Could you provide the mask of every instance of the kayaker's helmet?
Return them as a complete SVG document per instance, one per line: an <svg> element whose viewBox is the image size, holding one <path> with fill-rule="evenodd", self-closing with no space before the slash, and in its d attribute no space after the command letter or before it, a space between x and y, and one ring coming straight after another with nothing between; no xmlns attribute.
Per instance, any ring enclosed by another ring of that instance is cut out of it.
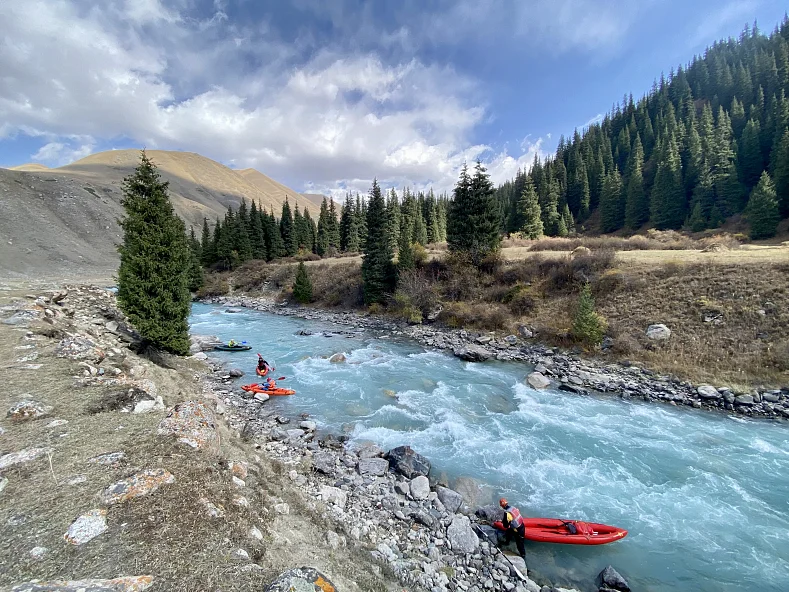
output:
<svg viewBox="0 0 789 592"><path fill-rule="evenodd" d="M502 508L506 508L508 505L506 498L502 498L499 500L499 504Z"/></svg>

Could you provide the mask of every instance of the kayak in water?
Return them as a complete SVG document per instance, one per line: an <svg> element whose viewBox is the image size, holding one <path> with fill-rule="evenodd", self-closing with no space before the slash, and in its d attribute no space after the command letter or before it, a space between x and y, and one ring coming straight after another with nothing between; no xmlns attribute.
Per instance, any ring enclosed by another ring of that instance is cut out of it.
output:
<svg viewBox="0 0 789 592"><path fill-rule="evenodd" d="M610 543L622 539L628 534L627 530L603 524L580 521L548 518L522 518L525 529L524 538L532 541L565 544L588 545L597 545ZM501 521L492 523L498 530L505 530Z"/></svg>
<svg viewBox="0 0 789 592"><path fill-rule="evenodd" d="M227 343L229 344L221 344L214 347L215 350L226 351L247 351L252 349L252 346L235 343L233 344Z"/></svg>
<svg viewBox="0 0 789 592"><path fill-rule="evenodd" d="M243 391L254 393L263 393L272 396L282 396L295 394L296 390L276 387L267 389L261 384L249 384L241 387Z"/></svg>
<svg viewBox="0 0 789 592"><path fill-rule="evenodd" d="M268 369L261 370L261 368L260 367L256 367L256 373L258 376L265 377L268 373Z"/></svg>

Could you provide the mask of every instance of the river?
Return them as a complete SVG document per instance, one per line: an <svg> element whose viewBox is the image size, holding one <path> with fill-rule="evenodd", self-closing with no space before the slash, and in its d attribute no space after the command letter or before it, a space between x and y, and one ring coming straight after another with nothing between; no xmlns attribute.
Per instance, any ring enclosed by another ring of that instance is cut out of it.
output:
<svg viewBox="0 0 789 592"><path fill-rule="evenodd" d="M223 308L196 303L192 308L191 332L247 341L254 349L245 353L213 353L230 365L252 372L259 350L297 394L266 402L288 416L308 412L323 430L348 433L355 440L372 440L385 449L406 443L431 460L434 471L449 477L470 476L493 486L496 498L504 495L526 515L578 519L610 524L630 530L628 536L620 542L594 547L526 543L529 570L555 582L588 590L593 577L610 563L626 577L634 590L759 591L786 590L789 583L789 436L787 425L607 396L578 396L555 390L536 391L522 383L531 368L525 364L496 362L468 363L442 352L427 350L411 341L362 333L352 337L296 336L297 330L337 330L344 327L253 311L226 313ZM348 357L345 363L330 363L327 357L340 351Z"/></svg>

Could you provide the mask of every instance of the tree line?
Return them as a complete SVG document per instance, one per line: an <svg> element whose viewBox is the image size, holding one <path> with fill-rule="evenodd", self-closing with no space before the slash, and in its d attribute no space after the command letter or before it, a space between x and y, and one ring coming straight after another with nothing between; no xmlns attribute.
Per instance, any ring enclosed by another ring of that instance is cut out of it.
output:
<svg viewBox="0 0 789 592"><path fill-rule="evenodd" d="M253 201L249 208L243 199L237 211L229 207L222 221L217 218L212 228L204 217L201 238L197 240L192 229L190 240L192 259L204 267L224 270L233 269L243 262L254 259L270 261L275 259L311 253L323 257L344 253L363 252L368 240L368 201L348 193L338 214L335 201L323 198L317 223L306 208L301 212L297 204L292 211L287 196L278 219L272 210L268 212ZM384 232L393 251L398 249L404 243L425 245L446 240L447 195L437 196L432 191L415 193L406 187L401 197L394 188L386 193L383 216Z"/></svg>
<svg viewBox="0 0 789 592"><path fill-rule="evenodd" d="M532 238L543 234L560 237L572 232L576 225L589 226L595 213L601 232L636 231L647 223L659 229L685 229L696 231L719 227L730 215L745 214L751 223L753 239L773 236L779 220L789 215L789 23L786 17L768 37L760 32L756 24L743 30L739 38L717 42L702 55L655 82L651 91L638 101L627 95L599 122L568 139L561 137L555 155L544 160L536 156L529 171L519 171L514 179L496 188L502 233L522 232Z"/></svg>

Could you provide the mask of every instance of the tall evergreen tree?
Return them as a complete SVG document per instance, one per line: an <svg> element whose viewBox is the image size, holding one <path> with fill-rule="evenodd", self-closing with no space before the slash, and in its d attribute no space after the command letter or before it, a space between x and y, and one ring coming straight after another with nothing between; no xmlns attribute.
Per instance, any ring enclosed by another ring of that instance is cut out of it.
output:
<svg viewBox="0 0 789 592"><path fill-rule="evenodd" d="M662 152L651 196L651 218L656 228L663 230L668 229L679 229L685 221L686 213L686 199L680 169L680 161L677 146L673 137L669 137L661 148Z"/></svg>
<svg viewBox="0 0 789 592"><path fill-rule="evenodd" d="M781 216L785 217L789 216L789 128L782 133L780 142L778 144L776 156L774 160L773 175L777 197L779 201L779 208Z"/></svg>
<svg viewBox="0 0 789 592"><path fill-rule="evenodd" d="M362 273L364 297L365 304L383 303L388 295L394 291L396 280L396 275L392 260L392 253L386 232L386 209L385 202L378 183L374 180L369 194L367 212L367 235L362 265Z"/></svg>
<svg viewBox="0 0 789 592"><path fill-rule="evenodd" d="M333 199L330 199L328 223L328 228L329 244L333 254L340 251L340 234L339 223L336 209L336 205Z"/></svg>
<svg viewBox="0 0 789 592"><path fill-rule="evenodd" d="M778 203L773 183L766 171L761 176L759 183L752 192L746 210L746 214L751 227L750 235L752 239L763 239L775 236L780 218Z"/></svg>
<svg viewBox="0 0 789 592"><path fill-rule="evenodd" d="M540 239L543 235L543 225L538 198L534 185L531 178L527 178L518 203L518 215L517 220L518 226L517 230L521 232L529 239Z"/></svg>
<svg viewBox="0 0 789 592"><path fill-rule="evenodd" d="M298 249L297 238L294 226L294 222L287 195L284 203L283 203L280 221L280 233L285 252L285 256L296 256Z"/></svg>
<svg viewBox="0 0 789 592"><path fill-rule="evenodd" d="M255 201L253 201L250 210L250 225L251 237L252 255L254 259L264 260L268 259L266 245L263 219Z"/></svg>
<svg viewBox="0 0 789 592"><path fill-rule="evenodd" d="M745 126L740 143L740 149L738 155L738 159L740 170L740 179L747 189L751 189L759 182L761 175L764 170L764 164L761 153L760 132L760 127L759 122L752 119Z"/></svg>
<svg viewBox="0 0 789 592"><path fill-rule="evenodd" d="M203 284L203 271L201 261L201 245L195 235L193 227L190 227L190 232L188 244L189 248L189 260L188 287L191 292L196 292Z"/></svg>
<svg viewBox="0 0 789 592"><path fill-rule="evenodd" d="M316 251L319 256L324 257L329 255L331 246L330 237L329 209L327 199L324 197L321 206L317 226Z"/></svg>
<svg viewBox="0 0 789 592"><path fill-rule="evenodd" d="M644 156L640 136L637 135L631 152L627 170L628 174L625 198L625 225L633 231L639 228L649 220L649 201L644 187L643 168L643 162Z"/></svg>
<svg viewBox="0 0 789 592"><path fill-rule="evenodd" d="M317 230L315 222L312 218L309 211L305 208L303 216L303 222L305 230L307 242L305 248L308 252L316 253L316 246Z"/></svg>
<svg viewBox="0 0 789 592"><path fill-rule="evenodd" d="M119 246L120 262L118 273L118 304L145 341L157 347L179 355L189 352L188 319L191 297L189 291L189 249L183 221L175 213L168 197L168 182L163 182L155 166L142 150L139 164L133 173L125 178L122 184L124 216L120 223L124 234L123 244Z"/></svg>
<svg viewBox="0 0 789 592"><path fill-rule="evenodd" d="M615 168L612 172L606 175L602 192L600 205L601 223L601 231L605 233L613 232L619 229L623 226L625 217L625 201L623 197L622 179L619 171Z"/></svg>
<svg viewBox="0 0 789 592"><path fill-rule="evenodd" d="M309 303L312 299L313 295L313 290L312 283L305 265L302 260L297 267L293 289L293 297L299 302L303 304Z"/></svg>
<svg viewBox="0 0 789 592"><path fill-rule="evenodd" d="M201 236L201 264L205 267L209 267L215 262L216 258L215 246L212 238L207 219L204 217Z"/></svg>

